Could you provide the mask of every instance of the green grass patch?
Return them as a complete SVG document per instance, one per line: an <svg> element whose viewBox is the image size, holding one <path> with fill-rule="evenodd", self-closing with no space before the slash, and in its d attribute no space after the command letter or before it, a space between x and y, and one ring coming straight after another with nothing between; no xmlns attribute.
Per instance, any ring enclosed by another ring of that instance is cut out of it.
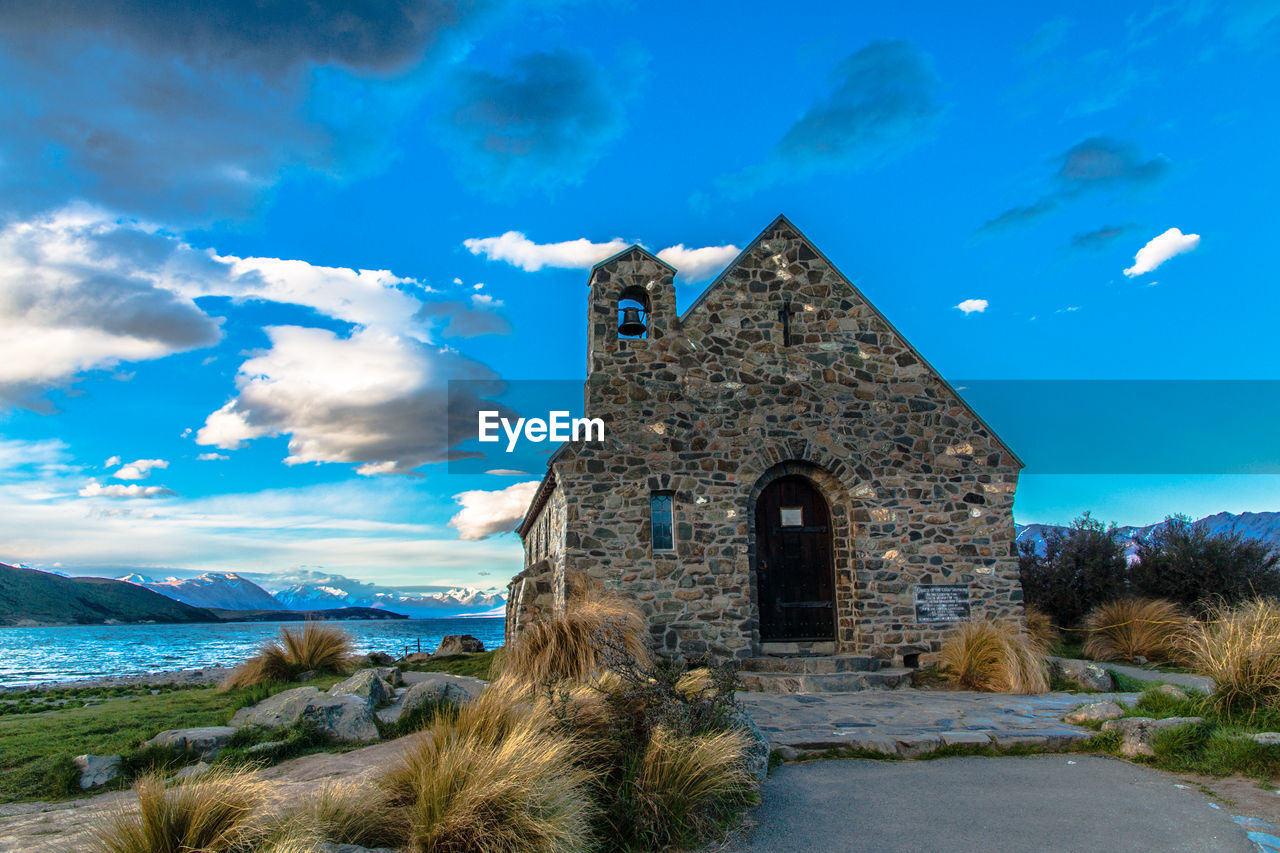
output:
<svg viewBox="0 0 1280 853"><path fill-rule="evenodd" d="M1115 689L1119 692L1132 693L1141 693L1164 682L1155 682L1147 680L1142 680L1115 670L1111 670L1111 674L1115 685Z"/></svg>
<svg viewBox="0 0 1280 853"><path fill-rule="evenodd" d="M12 714L0 717L0 802L64 799L81 793L72 758L82 754L124 756L125 773L120 785L129 783L131 775L157 765L177 767L190 760L180 755L167 760L160 752L139 751L140 743L167 729L225 725L236 710L298 684L282 684L222 692L214 687L128 688L132 692L100 697L102 702L36 713ZM328 676L308 683L324 689L339 679Z"/></svg>
<svg viewBox="0 0 1280 853"><path fill-rule="evenodd" d="M473 677L491 681L490 670L496 656L500 650L495 650L478 653L454 655L411 664L397 664L402 671L442 672L456 675Z"/></svg>

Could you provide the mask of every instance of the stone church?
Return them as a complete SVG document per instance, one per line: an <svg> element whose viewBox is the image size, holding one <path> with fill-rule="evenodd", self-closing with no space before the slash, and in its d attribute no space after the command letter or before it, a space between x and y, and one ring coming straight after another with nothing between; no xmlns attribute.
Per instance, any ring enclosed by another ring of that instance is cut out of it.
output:
<svg viewBox="0 0 1280 853"><path fill-rule="evenodd" d="M681 316L676 312L673 268L636 245L594 266L589 278L586 416L605 420L605 441L567 443L554 454L520 528L526 565L509 586L508 639L541 612L562 610L577 573L634 599L644 611L656 650L690 658L747 659L770 655L861 655L882 665L916 666L938 649L941 636L963 618L1023 617L1011 508L1022 462L846 277L788 220L780 216L758 236Z"/></svg>

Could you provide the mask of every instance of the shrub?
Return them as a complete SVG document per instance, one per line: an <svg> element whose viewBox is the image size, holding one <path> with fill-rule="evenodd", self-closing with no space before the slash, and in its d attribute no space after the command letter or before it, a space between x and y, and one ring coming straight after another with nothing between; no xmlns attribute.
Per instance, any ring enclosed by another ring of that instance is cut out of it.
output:
<svg viewBox="0 0 1280 853"><path fill-rule="evenodd" d="M620 597L589 589L572 600L565 613L533 622L506 647L498 664L502 676L534 685L541 685L561 680L585 682L598 675L602 668L598 639L604 632L615 636L635 658L646 660L648 656L643 641L644 621L632 603Z"/></svg>
<svg viewBox="0 0 1280 853"><path fill-rule="evenodd" d="M1061 636L1048 614L1033 605L1028 605L1025 609L1025 616L1026 632L1030 640L1037 649L1046 654L1060 642Z"/></svg>
<svg viewBox="0 0 1280 853"><path fill-rule="evenodd" d="M1167 662L1179 660L1183 656L1187 634L1190 628L1189 619L1175 603L1166 600L1136 599L1125 598L1102 604L1092 610L1084 622L1087 633L1083 653L1093 660L1133 662L1138 655L1149 660Z"/></svg>
<svg viewBox="0 0 1280 853"><path fill-rule="evenodd" d="M242 771L213 769L196 778L184 780L166 789L162 778L154 775L144 776L135 783L138 805L136 810L121 812L107 822L97 841L97 849L105 853L187 853L192 850L213 853L237 853L259 849L271 832L258 815L267 798L268 787L252 775Z"/></svg>
<svg viewBox="0 0 1280 853"><path fill-rule="evenodd" d="M1019 569L1026 602L1046 612L1057 625L1068 627L1077 625L1087 612L1095 606L1123 595L1126 589L1128 567L1124 549L1119 540L1114 524L1107 525L1095 520L1087 513L1075 520L1065 534L1055 531L1045 537L1045 554L1038 553L1032 541L1026 540L1019 546Z"/></svg>
<svg viewBox="0 0 1280 853"><path fill-rule="evenodd" d="M1232 608L1222 604L1210 610L1207 621L1195 623L1185 644L1189 663L1198 672L1214 679L1216 688L1213 698L1219 713L1242 712L1251 715L1263 707L1280 708L1280 603L1266 599L1257 599Z"/></svg>
<svg viewBox="0 0 1280 853"><path fill-rule="evenodd" d="M355 648L354 639L346 630L319 622L307 621L300 630L288 627L282 628L278 639L270 640L261 645L255 655L234 669L222 683L223 689L249 687L270 682L286 682L294 680L301 674L308 671L319 673L343 673L348 670Z"/></svg>
<svg viewBox="0 0 1280 853"><path fill-rule="evenodd" d="M1130 571L1131 586L1139 594L1170 599L1185 606L1202 605L1208 602L1235 604L1251 597L1280 595L1280 556L1270 553L1268 546L1260 540L1244 538L1237 533L1216 533L1184 516L1171 516L1146 539L1136 544L1136 560Z"/></svg>
<svg viewBox="0 0 1280 853"><path fill-rule="evenodd" d="M945 675L962 686L973 690L1010 693L1045 693L1049 688L1048 669L1043 654L1020 628L1013 623L986 620L965 623L945 637L938 660Z"/></svg>

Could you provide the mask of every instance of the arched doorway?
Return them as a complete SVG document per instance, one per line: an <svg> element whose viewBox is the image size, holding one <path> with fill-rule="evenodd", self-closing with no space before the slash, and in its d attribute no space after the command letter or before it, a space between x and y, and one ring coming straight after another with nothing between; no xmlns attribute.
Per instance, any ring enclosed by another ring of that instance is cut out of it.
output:
<svg viewBox="0 0 1280 853"><path fill-rule="evenodd" d="M800 475L787 475L769 482L757 499L755 511L755 567L760 623L760 637L762 642L804 640L828 641L835 639L834 575L832 561L832 535L830 513L826 500L811 480Z"/></svg>

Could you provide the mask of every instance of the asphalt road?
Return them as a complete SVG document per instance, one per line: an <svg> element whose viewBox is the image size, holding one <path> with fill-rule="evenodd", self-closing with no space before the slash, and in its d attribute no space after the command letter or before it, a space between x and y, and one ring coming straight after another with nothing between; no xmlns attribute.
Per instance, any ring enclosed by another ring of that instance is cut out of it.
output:
<svg viewBox="0 0 1280 853"><path fill-rule="evenodd" d="M772 853L784 851L873 851L877 853L930 853L934 851L1068 851L1116 853L1258 851L1225 809L1214 809L1205 795L1192 788L1178 788L1174 777L1104 757L1081 755L1048 755L1027 757L963 758L900 762L853 760L816 761L779 767L769 778L762 789L763 804L752 814L758 826L725 851Z"/></svg>

